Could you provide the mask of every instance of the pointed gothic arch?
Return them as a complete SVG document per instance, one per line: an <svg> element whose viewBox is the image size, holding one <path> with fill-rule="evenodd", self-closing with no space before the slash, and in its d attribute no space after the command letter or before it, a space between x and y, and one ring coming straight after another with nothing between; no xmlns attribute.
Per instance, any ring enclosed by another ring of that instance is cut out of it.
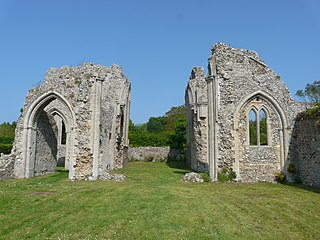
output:
<svg viewBox="0 0 320 240"><path fill-rule="evenodd" d="M35 164L38 156L37 149L39 142L48 148L55 148L55 146L50 146L50 143L43 143L45 138L54 138L52 132L48 135L41 139L39 139L39 133L38 128L42 119L47 117L50 122L50 116L56 114L63 120L66 128L67 137L65 158L68 163L69 174L69 178L73 179L75 175L74 166L74 136L75 116L71 106L63 96L57 92L53 91L48 91L37 98L29 107L25 115L23 126L23 138L22 159L23 163L22 168L23 177L28 178L35 176ZM53 104L50 108L50 104L54 101L56 101L60 104ZM46 160L50 161L50 157ZM50 156L54 158L57 156ZM54 154L53 150L52 154Z"/></svg>
<svg viewBox="0 0 320 240"><path fill-rule="evenodd" d="M245 164L246 160L244 156L250 156L250 152L256 154L255 164L262 164L256 160L262 158L259 153L270 151L277 160L276 164L280 169L277 171L283 170L288 151L288 146L287 142L288 136L287 132L288 124L287 118L278 102L270 95L262 91L256 91L248 96L239 103L234 113L234 125L235 147L235 157L234 170L236 171L238 180L242 180L241 164ZM258 120L261 110L266 114L267 124L266 126L267 130L267 144L258 144L255 146L250 146L249 133L249 112L254 108Z"/></svg>

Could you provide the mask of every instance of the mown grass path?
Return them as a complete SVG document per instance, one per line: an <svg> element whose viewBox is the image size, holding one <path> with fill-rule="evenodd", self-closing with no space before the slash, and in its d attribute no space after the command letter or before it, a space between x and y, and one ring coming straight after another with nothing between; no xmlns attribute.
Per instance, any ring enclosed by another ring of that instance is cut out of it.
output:
<svg viewBox="0 0 320 240"><path fill-rule="evenodd" d="M250 184L232 183L205 183L201 184L181 183L180 179L187 170L177 163L140 163L136 162L119 171L127 176L126 182L83 181L71 182L67 179L67 172L59 172L53 175L25 180L8 180L0 181L0 239L320 239L320 189L305 189L286 185L263 183Z"/></svg>

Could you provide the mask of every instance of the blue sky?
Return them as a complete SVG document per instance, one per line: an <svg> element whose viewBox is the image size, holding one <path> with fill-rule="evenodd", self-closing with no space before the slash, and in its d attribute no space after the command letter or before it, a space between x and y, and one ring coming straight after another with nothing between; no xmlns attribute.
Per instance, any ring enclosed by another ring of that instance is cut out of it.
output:
<svg viewBox="0 0 320 240"><path fill-rule="evenodd" d="M35 86L44 79L46 71L51 67L74 66L87 62L109 66L115 63L121 66L132 85L131 119L136 123L146 122L150 116L163 116L170 108L184 103L184 91L193 66L207 66L207 59L211 53L211 46L218 42L225 42L233 47L256 50L267 65L277 73L286 84L293 96L298 89L303 89L306 84L320 79L320 0L270 0L266 1L250 0L194 0L86 0L0 0L0 123L16 121L29 89Z"/></svg>

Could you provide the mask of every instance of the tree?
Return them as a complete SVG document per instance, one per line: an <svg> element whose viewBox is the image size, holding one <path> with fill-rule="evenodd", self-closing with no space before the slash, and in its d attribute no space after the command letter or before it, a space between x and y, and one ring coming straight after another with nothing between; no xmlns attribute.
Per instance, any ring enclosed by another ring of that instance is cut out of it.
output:
<svg viewBox="0 0 320 240"><path fill-rule="evenodd" d="M164 131L165 127L165 117L150 117L148 122L147 123L147 129L149 132L153 132L158 133L162 131Z"/></svg>
<svg viewBox="0 0 320 240"><path fill-rule="evenodd" d="M16 122L13 122L11 125L9 122L5 122L2 124L0 124L0 153L2 153L9 154L11 151L12 145L14 141L15 133Z"/></svg>
<svg viewBox="0 0 320 240"><path fill-rule="evenodd" d="M171 148L178 149L185 151L186 149L186 139L187 141L186 132L186 118L182 119L181 119L177 122L175 124L174 132L169 135L169 143Z"/></svg>
<svg viewBox="0 0 320 240"><path fill-rule="evenodd" d="M165 125L166 131L174 131L176 123L183 119L186 119L186 107L183 105L176 107L172 107L165 115Z"/></svg>
<svg viewBox="0 0 320 240"><path fill-rule="evenodd" d="M8 144L12 144L14 140L15 134L16 121L11 124L9 122L5 122L1 124L0 125L0 143Z"/></svg>
<svg viewBox="0 0 320 240"><path fill-rule="evenodd" d="M304 90L298 90L295 95L301 98L306 101L307 100L314 103L319 103L320 101L320 81L315 81L311 84L307 84Z"/></svg>
<svg viewBox="0 0 320 240"><path fill-rule="evenodd" d="M179 106L177 107L172 107L164 116L158 117L150 117L148 122L143 124L139 124L135 125L130 119L129 128L129 138L130 146L134 147L145 146L170 146L170 147L184 150L186 145L186 110L185 106Z"/></svg>

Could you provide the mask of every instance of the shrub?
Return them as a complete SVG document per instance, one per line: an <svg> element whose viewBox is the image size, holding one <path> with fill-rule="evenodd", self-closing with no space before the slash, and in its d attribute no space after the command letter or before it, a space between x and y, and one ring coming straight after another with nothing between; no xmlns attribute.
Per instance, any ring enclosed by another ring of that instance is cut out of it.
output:
<svg viewBox="0 0 320 240"><path fill-rule="evenodd" d="M232 168L224 167L218 172L218 181L223 182L225 182L234 181L236 177L236 173Z"/></svg>
<svg viewBox="0 0 320 240"><path fill-rule="evenodd" d="M320 103L315 103L315 105L313 107L306 110L307 117L312 118L317 118L315 117L319 116L320 107Z"/></svg>
<svg viewBox="0 0 320 240"><path fill-rule="evenodd" d="M286 177L283 172L278 172L280 173L276 173L275 177L276 181L280 183L284 183L286 181Z"/></svg>
<svg viewBox="0 0 320 240"><path fill-rule="evenodd" d="M202 176L204 182L211 182L211 178L210 177L209 172L204 172L199 174Z"/></svg>

